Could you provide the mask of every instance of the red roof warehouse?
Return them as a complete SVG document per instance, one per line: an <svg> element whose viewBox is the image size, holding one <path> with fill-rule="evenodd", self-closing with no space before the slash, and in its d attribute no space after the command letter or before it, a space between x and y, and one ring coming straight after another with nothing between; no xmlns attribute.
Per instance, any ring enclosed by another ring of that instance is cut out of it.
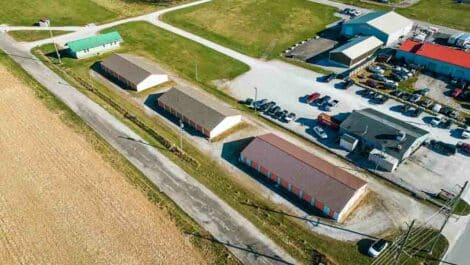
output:
<svg viewBox="0 0 470 265"><path fill-rule="evenodd" d="M360 200L365 193L367 183L342 169L335 166L283 139L273 134L267 134L255 138L241 153L240 160L246 164L252 167L309 203L316 208L320 209L323 213L340 222L344 220L348 214Z"/></svg>
<svg viewBox="0 0 470 265"><path fill-rule="evenodd" d="M431 71L449 76L453 78L460 79L470 80L470 53L457 49L451 47L424 42L424 43L412 41L413 40L407 40L398 48L396 56L397 58L401 58L410 63L420 65Z"/></svg>

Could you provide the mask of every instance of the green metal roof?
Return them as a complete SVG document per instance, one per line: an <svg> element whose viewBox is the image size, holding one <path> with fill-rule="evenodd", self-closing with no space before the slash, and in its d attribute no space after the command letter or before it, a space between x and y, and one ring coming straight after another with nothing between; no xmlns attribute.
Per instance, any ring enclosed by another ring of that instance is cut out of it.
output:
<svg viewBox="0 0 470 265"><path fill-rule="evenodd" d="M117 41L123 41L123 40L120 34L116 31L112 31L112 32L107 33L82 39L76 40L69 42L66 44L72 52L76 52L100 46L109 43Z"/></svg>

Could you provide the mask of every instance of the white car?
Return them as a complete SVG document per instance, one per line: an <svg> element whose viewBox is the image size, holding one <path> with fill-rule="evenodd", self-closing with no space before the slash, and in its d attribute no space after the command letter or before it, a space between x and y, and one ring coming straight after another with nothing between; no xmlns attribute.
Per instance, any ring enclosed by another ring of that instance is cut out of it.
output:
<svg viewBox="0 0 470 265"><path fill-rule="evenodd" d="M372 65L368 67L368 70L374 73L381 74L383 75L385 71L381 68L381 67Z"/></svg>
<svg viewBox="0 0 470 265"><path fill-rule="evenodd" d="M315 126L313 129L316 134L322 139L327 139L328 137L328 136L325 131L324 131L322 127L318 126Z"/></svg>
<svg viewBox="0 0 470 265"><path fill-rule="evenodd" d="M467 126L462 132L461 136L466 139L470 138L470 127Z"/></svg>
<svg viewBox="0 0 470 265"><path fill-rule="evenodd" d="M434 127L438 126L443 118L443 116L442 115L438 115L438 116L432 118L431 122L429 123Z"/></svg>
<svg viewBox="0 0 470 265"><path fill-rule="evenodd" d="M379 239L372 244L368 250L368 254L372 257L376 257L380 255L388 246L388 242L383 239Z"/></svg>

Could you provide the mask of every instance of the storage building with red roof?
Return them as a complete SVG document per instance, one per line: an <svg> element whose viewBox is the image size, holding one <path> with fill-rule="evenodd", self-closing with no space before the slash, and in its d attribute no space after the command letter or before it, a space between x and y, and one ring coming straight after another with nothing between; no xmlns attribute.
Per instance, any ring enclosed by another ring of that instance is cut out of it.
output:
<svg viewBox="0 0 470 265"><path fill-rule="evenodd" d="M367 183L359 178L336 166L316 156L275 135L270 133L257 137L248 144L240 154L240 161L256 170L262 174L297 196L315 208L319 209L327 216L339 222L343 222L349 214L357 205L364 196L366 192Z"/></svg>
<svg viewBox="0 0 470 265"><path fill-rule="evenodd" d="M470 80L470 53L465 51L446 46L423 42L416 42L411 40L407 40L397 49L396 57L403 59L408 63L419 65L424 67L430 71L449 76L456 79Z"/></svg>

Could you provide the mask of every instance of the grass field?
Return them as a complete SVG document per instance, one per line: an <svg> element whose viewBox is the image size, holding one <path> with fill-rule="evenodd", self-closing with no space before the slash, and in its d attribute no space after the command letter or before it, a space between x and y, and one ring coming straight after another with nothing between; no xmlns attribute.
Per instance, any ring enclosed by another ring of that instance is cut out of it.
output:
<svg viewBox="0 0 470 265"><path fill-rule="evenodd" d="M101 23L121 18L146 14L164 7L164 5L158 5L151 1L141 0L13 0L0 2L0 24L4 23L14 25L32 25L37 22L39 18L46 17L50 18L53 26L78 26L90 23ZM192 0L175 0L170 4L178 4Z"/></svg>
<svg viewBox="0 0 470 265"><path fill-rule="evenodd" d="M209 260L191 244L166 209L155 206L130 180L116 165L126 165L105 143L94 137L92 132L73 115L62 109L54 109L58 104L46 94L42 94L39 87L32 87L4 65L5 55L0 55L0 83L4 84L0 89L0 112L9 114L0 116L0 173L2 180L0 187L0 264L205 264L217 261L214 256ZM54 103L46 106L43 102ZM133 170L126 166L129 173Z"/></svg>
<svg viewBox="0 0 470 265"><path fill-rule="evenodd" d="M466 4L457 4L455 0L420 0L419 3L407 8L396 8L395 11L409 18L458 29L466 31L470 31L470 5ZM358 0L335 0L337 1L372 9L389 10L390 8L372 4L365 3Z"/></svg>
<svg viewBox="0 0 470 265"><path fill-rule="evenodd" d="M18 41L25 41L27 42L50 38L50 32L48 31L11 31L7 33ZM53 31L53 36L56 36L66 34L71 32L65 31Z"/></svg>
<svg viewBox="0 0 470 265"><path fill-rule="evenodd" d="M283 50L299 41L313 36L328 24L338 19L333 16L335 9L327 6L318 4L305 0L215 0L209 3L168 13L163 16L163 20L167 22L225 46L251 56L271 58L277 57Z"/></svg>

